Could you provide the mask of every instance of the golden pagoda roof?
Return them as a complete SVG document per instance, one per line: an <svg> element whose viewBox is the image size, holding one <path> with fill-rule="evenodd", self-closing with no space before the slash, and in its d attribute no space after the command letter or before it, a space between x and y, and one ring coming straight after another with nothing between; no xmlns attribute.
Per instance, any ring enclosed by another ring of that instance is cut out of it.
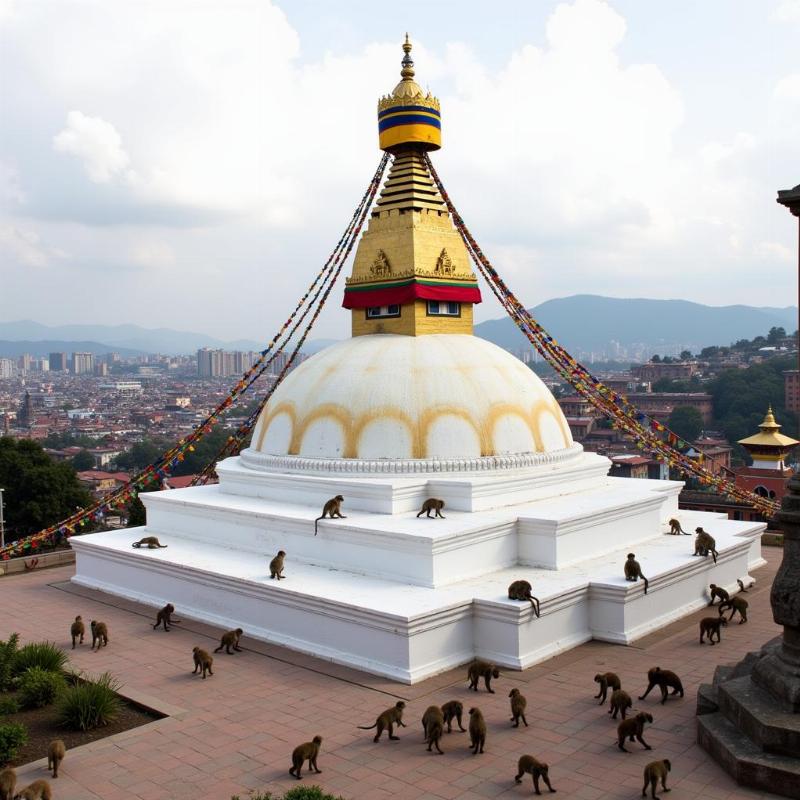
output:
<svg viewBox="0 0 800 800"><path fill-rule="evenodd" d="M760 433L751 436L738 441L738 443L746 447L750 447L761 448L768 447L785 450L800 444L800 441L794 439L778 432L782 426L776 422L771 406L770 405L762 423L759 425Z"/></svg>

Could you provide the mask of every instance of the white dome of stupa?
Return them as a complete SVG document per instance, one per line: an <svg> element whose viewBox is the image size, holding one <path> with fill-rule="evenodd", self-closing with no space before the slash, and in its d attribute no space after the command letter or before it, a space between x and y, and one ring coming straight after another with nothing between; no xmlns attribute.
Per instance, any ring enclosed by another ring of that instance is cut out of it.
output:
<svg viewBox="0 0 800 800"><path fill-rule="evenodd" d="M555 454L576 449L566 420L557 402L540 378L517 358L489 342L470 335L440 334L421 336L378 334L355 337L321 351L288 374L263 410L253 434L250 453L315 459L470 460L513 454Z"/></svg>

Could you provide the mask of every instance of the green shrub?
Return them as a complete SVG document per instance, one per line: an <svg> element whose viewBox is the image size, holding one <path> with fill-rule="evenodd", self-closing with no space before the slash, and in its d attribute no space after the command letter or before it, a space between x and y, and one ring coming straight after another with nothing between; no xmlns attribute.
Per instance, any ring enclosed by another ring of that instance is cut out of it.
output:
<svg viewBox="0 0 800 800"><path fill-rule="evenodd" d="M86 680L68 689L62 696L58 705L58 717L61 725L75 730L86 731L105 725L114 720L120 711L122 704L116 693L122 685L109 673L104 673L95 680Z"/></svg>
<svg viewBox="0 0 800 800"><path fill-rule="evenodd" d="M13 662L17 652L19 637L18 633L12 633L9 637L8 641L0 641L0 691L7 691L11 684Z"/></svg>
<svg viewBox="0 0 800 800"><path fill-rule="evenodd" d="M325 792L318 786L299 786L289 790L283 797L283 800L345 800L340 796L335 796Z"/></svg>
<svg viewBox="0 0 800 800"><path fill-rule="evenodd" d="M17 713L20 709L19 703L15 697L11 696L0 697L0 716L5 716Z"/></svg>
<svg viewBox="0 0 800 800"><path fill-rule="evenodd" d="M61 673L48 671L39 667L32 667L22 674L18 681L18 697L22 706L27 709L40 708L52 704L66 690L66 681Z"/></svg>
<svg viewBox="0 0 800 800"><path fill-rule="evenodd" d="M5 764L13 760L16 756L19 750L28 740L28 735L24 726L18 723L11 722L0 724L0 765Z"/></svg>
<svg viewBox="0 0 800 800"><path fill-rule="evenodd" d="M17 677L31 668L37 667L47 671L62 673L68 659L67 654L54 643L45 641L30 643L19 649L13 659L12 672Z"/></svg>

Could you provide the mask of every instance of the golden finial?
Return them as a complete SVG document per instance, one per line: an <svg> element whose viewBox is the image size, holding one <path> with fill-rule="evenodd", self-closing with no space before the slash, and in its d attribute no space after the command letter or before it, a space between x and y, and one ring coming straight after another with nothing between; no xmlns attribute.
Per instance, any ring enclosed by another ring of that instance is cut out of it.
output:
<svg viewBox="0 0 800 800"><path fill-rule="evenodd" d="M776 422L771 404L769 404L768 411L765 416L764 420L759 427L763 429L779 429L781 426Z"/></svg>
<svg viewBox="0 0 800 800"><path fill-rule="evenodd" d="M405 41L402 47L404 52L404 56L401 63L402 67L401 72L401 76L403 80L412 80L415 74L413 67L414 63L410 56L410 53L412 46L410 42L408 32L405 36Z"/></svg>

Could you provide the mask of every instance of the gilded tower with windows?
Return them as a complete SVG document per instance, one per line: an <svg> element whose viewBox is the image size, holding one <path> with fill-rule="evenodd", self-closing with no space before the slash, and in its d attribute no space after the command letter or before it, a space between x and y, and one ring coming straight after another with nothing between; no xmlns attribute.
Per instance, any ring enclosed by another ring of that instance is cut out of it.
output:
<svg viewBox="0 0 800 800"><path fill-rule="evenodd" d="M346 281L344 307L352 311L352 336L381 333L389 333L414 336L440 333L471 334L473 327L472 305L481 302L481 296L465 245L453 225L445 203L438 191L422 157L422 152L439 149L441 145L440 107L438 99L424 92L414 80L414 69L410 54L412 47L406 35L400 81L391 94L380 99L378 106L379 146L395 157L356 253L352 274Z"/></svg>

